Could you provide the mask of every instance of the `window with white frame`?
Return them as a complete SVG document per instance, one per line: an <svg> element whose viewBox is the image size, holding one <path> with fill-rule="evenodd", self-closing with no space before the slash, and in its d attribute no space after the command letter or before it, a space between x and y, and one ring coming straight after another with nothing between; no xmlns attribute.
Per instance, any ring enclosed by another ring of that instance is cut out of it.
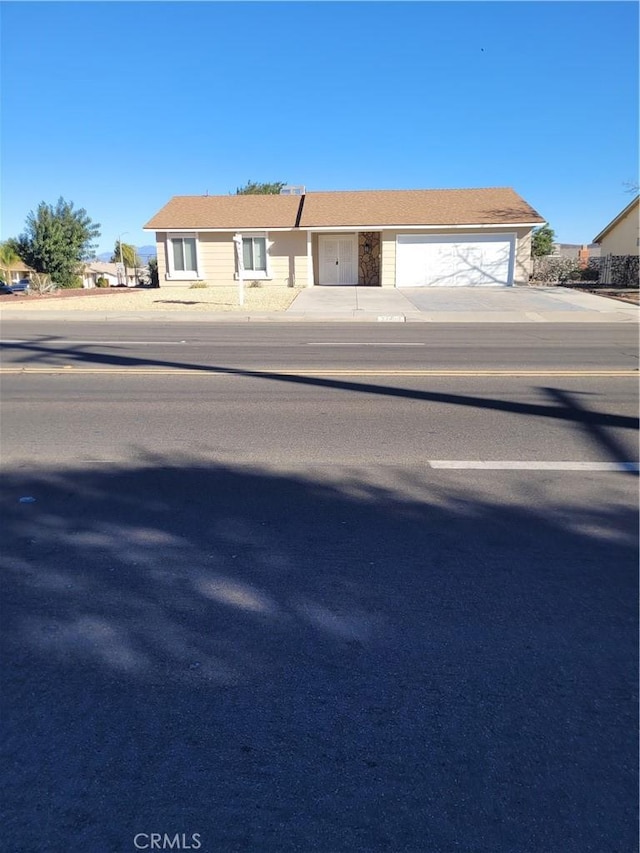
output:
<svg viewBox="0 0 640 853"><path fill-rule="evenodd" d="M168 240L168 269L170 277L179 278L194 278L199 276L197 241L195 235L169 235Z"/></svg>
<svg viewBox="0 0 640 853"><path fill-rule="evenodd" d="M243 265L245 271L262 273L266 276L267 270L266 236L243 236L242 240L243 254Z"/></svg>

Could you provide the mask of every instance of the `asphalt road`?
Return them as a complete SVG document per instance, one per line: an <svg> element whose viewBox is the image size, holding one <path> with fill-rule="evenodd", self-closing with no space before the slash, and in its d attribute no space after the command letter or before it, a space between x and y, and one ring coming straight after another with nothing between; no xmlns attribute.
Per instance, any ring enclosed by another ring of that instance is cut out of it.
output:
<svg viewBox="0 0 640 853"><path fill-rule="evenodd" d="M45 329L33 321L3 321L3 365L17 363L33 367L63 363L81 367L125 366L204 369L229 367L242 368L292 367L298 369L318 367L375 368L499 368L504 369L575 368L580 370L614 368L638 369L638 328L632 325L488 324L415 325L395 324L227 323L198 323L156 321L149 323L117 322L47 322Z"/></svg>
<svg viewBox="0 0 640 853"><path fill-rule="evenodd" d="M403 465L423 466L427 460L488 460L618 462L637 461L637 381L635 377L515 376L330 376L274 374L265 377L217 375L185 376L129 375L114 373L3 376L2 451L4 464L99 462L137 462L150 452L202 462L263 463L289 466L307 464Z"/></svg>
<svg viewBox="0 0 640 853"><path fill-rule="evenodd" d="M625 464L637 460L637 340L629 327L542 327L229 326L60 325L37 333L16 323L4 325L2 384L3 646L3 848L12 851L133 851L157 832L205 851L580 853L637 850L637 471Z"/></svg>

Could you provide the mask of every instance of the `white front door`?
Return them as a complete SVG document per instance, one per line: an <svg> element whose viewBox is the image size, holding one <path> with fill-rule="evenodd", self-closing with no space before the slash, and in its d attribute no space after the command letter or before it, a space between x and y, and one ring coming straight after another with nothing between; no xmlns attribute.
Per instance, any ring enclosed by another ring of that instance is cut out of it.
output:
<svg viewBox="0 0 640 853"><path fill-rule="evenodd" d="M357 285L358 280L357 259L357 240L355 235L335 236L319 235L319 285Z"/></svg>

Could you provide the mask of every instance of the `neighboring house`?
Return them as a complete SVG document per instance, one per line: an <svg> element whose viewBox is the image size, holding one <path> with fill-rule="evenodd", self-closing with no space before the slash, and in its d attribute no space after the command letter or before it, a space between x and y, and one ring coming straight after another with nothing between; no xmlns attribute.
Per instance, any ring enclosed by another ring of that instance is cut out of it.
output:
<svg viewBox="0 0 640 853"><path fill-rule="evenodd" d="M110 286L117 286L119 283L116 264L98 261L93 261L86 263L83 272L83 288L89 288L96 287L97 279L101 277L106 278ZM127 267L123 282L128 286L136 286L141 280L144 268L140 267L136 270Z"/></svg>
<svg viewBox="0 0 640 853"><path fill-rule="evenodd" d="M8 278L7 284L16 284L21 281L30 280L33 273L33 270L26 264L22 261L18 261L7 268L2 269L1 272L3 279Z"/></svg>
<svg viewBox="0 0 640 853"><path fill-rule="evenodd" d="M303 187L295 194L290 189L279 195L175 196L144 227L156 234L159 282L187 286L199 280L215 286L234 285L239 275L234 239L241 242L245 280L292 286L333 285L363 285L389 287L527 284L531 267L531 230L546 221L511 188L424 190L306 192Z"/></svg>
<svg viewBox="0 0 640 853"><path fill-rule="evenodd" d="M594 238L594 242L599 244L602 256L612 255L617 256L638 256L640 252L640 196L638 196L626 207Z"/></svg>
<svg viewBox="0 0 640 853"><path fill-rule="evenodd" d="M586 267L590 259L599 258L601 254L600 246L596 243L584 244L553 243L553 256L557 257L561 257L573 260L578 260L581 267Z"/></svg>

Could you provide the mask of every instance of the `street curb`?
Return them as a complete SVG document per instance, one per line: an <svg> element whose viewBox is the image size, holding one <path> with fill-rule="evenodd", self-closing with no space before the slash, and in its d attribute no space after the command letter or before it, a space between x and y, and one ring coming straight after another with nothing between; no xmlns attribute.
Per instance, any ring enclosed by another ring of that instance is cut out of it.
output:
<svg viewBox="0 0 640 853"><path fill-rule="evenodd" d="M601 323L637 323L639 318L637 306L602 312L591 311L515 312L460 312L452 311L388 315L381 315L375 312L351 311L338 314L290 314L286 312L245 314L238 312L209 313L205 312L142 312L105 313L82 311L73 312L57 311L13 311L9 309L0 310L0 321L21 321L27 323L54 321L77 323L102 322L106 323L141 322L156 324L161 322L222 324L227 323L361 323L440 324L444 323L481 324Z"/></svg>

